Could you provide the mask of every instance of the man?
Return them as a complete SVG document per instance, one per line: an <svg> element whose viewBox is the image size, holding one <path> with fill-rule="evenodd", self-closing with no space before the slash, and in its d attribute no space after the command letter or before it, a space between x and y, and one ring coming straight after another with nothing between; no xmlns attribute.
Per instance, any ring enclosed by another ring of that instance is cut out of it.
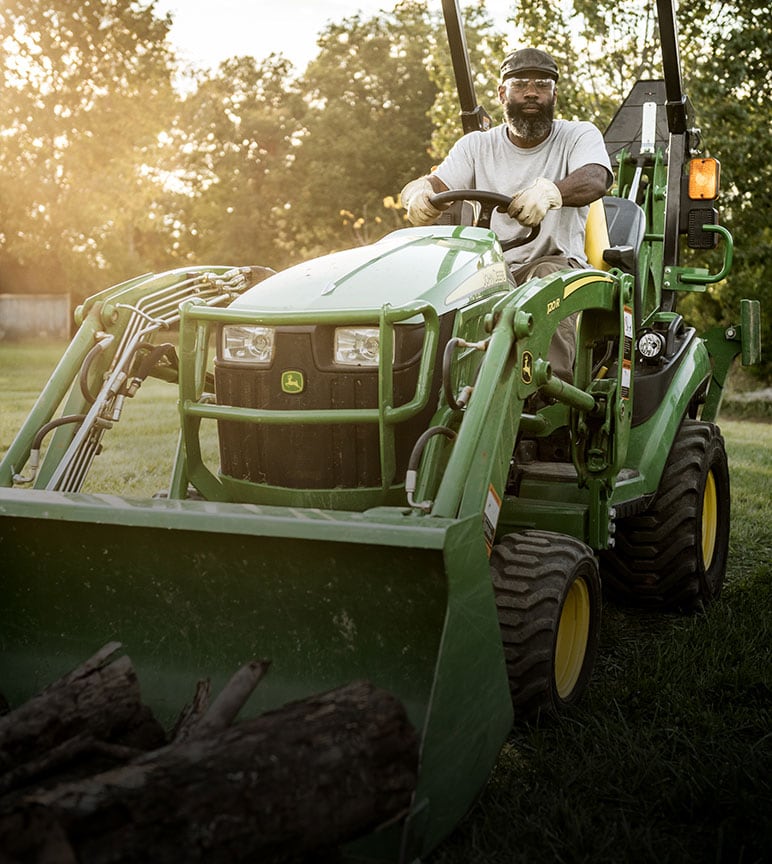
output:
<svg viewBox="0 0 772 864"><path fill-rule="evenodd" d="M552 56L538 49L524 48L508 54L502 64L498 95L503 107L505 123L486 132L472 132L459 139L433 174L410 181L400 193L410 222L415 225L430 225L442 214L429 200L433 194L452 189L475 188L514 196L505 216L494 211L491 227L503 241L526 232L519 226L542 226L537 239L504 253L517 284L569 267L580 268L588 266L584 250L586 221L590 203L603 196L613 181L610 162L600 131L590 122L553 120L557 94L558 68ZM573 318L561 321L549 355L555 375L572 382L575 347L575 322Z"/></svg>

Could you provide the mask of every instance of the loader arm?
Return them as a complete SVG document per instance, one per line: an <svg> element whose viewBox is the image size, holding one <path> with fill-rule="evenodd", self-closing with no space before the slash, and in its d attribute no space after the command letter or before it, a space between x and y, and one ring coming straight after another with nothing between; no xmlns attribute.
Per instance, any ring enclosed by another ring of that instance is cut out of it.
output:
<svg viewBox="0 0 772 864"><path fill-rule="evenodd" d="M255 268L198 267L141 276L89 297L75 313L80 327L0 464L0 486L22 485L34 488L75 492L80 490L106 433L119 422L125 402L135 396L146 375L158 375L177 382L177 369L167 361L175 354L171 344L159 352L159 338L179 323L181 302L193 297L208 307L227 305L256 280L273 271ZM43 442L50 432L51 440L44 449ZM54 420L54 412L62 405L61 414Z"/></svg>
<svg viewBox="0 0 772 864"><path fill-rule="evenodd" d="M626 456L630 427L631 378L602 382L593 381L590 365L583 364L575 387L552 377L547 358L550 341L561 320L585 310L603 318L615 336L618 370L631 370L631 343L623 335L632 325L632 279L621 274L570 270L526 283L502 299L490 318L496 321L472 394L463 413L449 411L440 422L457 430L456 440L439 439L427 458L440 460L440 450L451 451L431 509L432 516L467 518L506 498L506 486L515 444L521 430L545 435L570 422L580 445L573 450L577 484L589 492L575 508L572 503L563 512L565 530L601 549L608 541L610 494ZM554 410L535 416L524 412L524 403L541 390L557 403ZM430 489L420 486L421 498L431 498ZM504 506L511 511L512 501Z"/></svg>

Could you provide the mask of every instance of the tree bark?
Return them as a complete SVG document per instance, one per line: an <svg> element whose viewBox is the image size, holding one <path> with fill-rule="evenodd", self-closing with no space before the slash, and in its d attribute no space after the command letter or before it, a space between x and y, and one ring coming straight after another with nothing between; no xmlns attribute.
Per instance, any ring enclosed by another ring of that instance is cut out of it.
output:
<svg viewBox="0 0 772 864"><path fill-rule="evenodd" d="M109 643L87 661L14 710L0 717L0 794L19 782L18 778L42 777L49 770L60 770L69 752L80 758L97 743L101 746L102 756L109 755L109 747L100 745L116 745L136 750L154 749L165 743L164 731L141 700L138 681L130 659L126 655L110 661L120 647L120 643Z"/></svg>
<svg viewBox="0 0 772 864"><path fill-rule="evenodd" d="M0 817L0 861L20 861L76 860L82 864L113 864L153 860L154 864L189 862L286 861L311 850L332 847L366 833L406 812L415 786L418 760L418 738L400 702L390 694L364 682L356 682L219 730L203 721L183 739L135 758L127 765L25 797ZM263 673L252 670L251 681Z"/></svg>

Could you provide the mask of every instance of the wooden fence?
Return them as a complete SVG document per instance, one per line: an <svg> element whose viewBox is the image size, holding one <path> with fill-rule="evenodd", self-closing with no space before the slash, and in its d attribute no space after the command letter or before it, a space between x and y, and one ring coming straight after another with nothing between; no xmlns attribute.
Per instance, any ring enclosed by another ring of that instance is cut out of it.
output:
<svg viewBox="0 0 772 864"><path fill-rule="evenodd" d="M35 338L52 339L69 339L72 333L73 319L70 294L0 294L0 341L18 340Z"/></svg>

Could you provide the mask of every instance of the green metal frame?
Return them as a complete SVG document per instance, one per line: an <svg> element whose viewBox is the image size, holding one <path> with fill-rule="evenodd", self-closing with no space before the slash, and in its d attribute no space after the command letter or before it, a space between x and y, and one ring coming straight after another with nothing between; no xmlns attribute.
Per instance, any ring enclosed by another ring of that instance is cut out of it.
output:
<svg viewBox="0 0 772 864"><path fill-rule="evenodd" d="M79 328L0 464L0 486L12 486L29 460L31 447L40 429L51 420L61 406L60 416L85 416L85 422L55 427L32 486L37 489L49 488L78 435L100 434L113 423L84 394L78 382L86 359L100 343L103 347L90 365L87 384L94 395L109 387L110 375L120 378L121 370L115 370L116 358L143 338L151 338L175 325L179 319L179 304L194 293L209 305L226 304L247 287L246 268L208 266L178 269L159 274L146 274L107 289L89 298L75 312ZM111 396L104 403L112 406Z"/></svg>
<svg viewBox="0 0 772 864"><path fill-rule="evenodd" d="M761 314L759 300L742 299L741 304L741 324L727 327L715 327L703 337L712 361L710 384L702 411L702 418L715 423L718 416L723 398L725 383L734 360L740 355L742 365L754 365L761 361Z"/></svg>

